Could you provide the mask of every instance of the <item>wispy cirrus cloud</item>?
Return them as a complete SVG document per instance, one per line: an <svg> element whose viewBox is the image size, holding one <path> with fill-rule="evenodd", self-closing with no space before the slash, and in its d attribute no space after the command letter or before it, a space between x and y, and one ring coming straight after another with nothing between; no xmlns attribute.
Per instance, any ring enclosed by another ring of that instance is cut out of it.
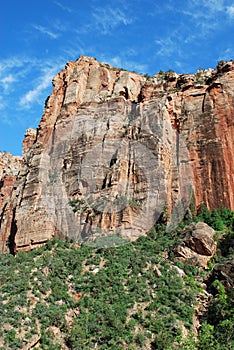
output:
<svg viewBox="0 0 234 350"><path fill-rule="evenodd" d="M205 22L209 23L208 22L212 21L216 23L223 24L223 20L228 17L233 17L234 15L234 3L231 4L230 0L202 0L198 2L195 0L190 0L190 2L188 2L188 8L192 11L190 12L196 19L199 17Z"/></svg>
<svg viewBox="0 0 234 350"><path fill-rule="evenodd" d="M14 105L15 109L24 107L28 109L32 107L34 103L41 104L43 103L43 95L47 89L51 86L51 81L55 74L60 71L64 64L64 58L60 58L56 59L56 64L54 59L41 60L34 57L14 57L0 61L0 86L2 86L2 99L0 100L1 108L5 107L7 105L3 101L5 100L9 102L9 96L7 97L9 91L13 97L15 89L17 93L17 98L14 98ZM26 80L28 84L24 84ZM11 87L14 86L14 89Z"/></svg>
<svg viewBox="0 0 234 350"><path fill-rule="evenodd" d="M11 74L8 75L0 79L0 83L2 86L5 92L8 90L9 90L9 89L13 83L17 80L16 77L15 77Z"/></svg>
<svg viewBox="0 0 234 350"><path fill-rule="evenodd" d="M51 80L51 75L45 75L44 77L43 75L43 80L34 88L21 97L19 103L20 106L26 108L30 108L31 104L38 100L38 98L45 89L49 87Z"/></svg>
<svg viewBox="0 0 234 350"><path fill-rule="evenodd" d="M39 25L33 25L33 28L40 32L40 33L44 34L48 36L52 39L57 39L59 36L59 34L54 32L46 27Z"/></svg>
<svg viewBox="0 0 234 350"><path fill-rule="evenodd" d="M54 19L50 21L52 25L53 29L53 31L60 32L64 32L68 29L68 25L65 22L58 19Z"/></svg>
<svg viewBox="0 0 234 350"><path fill-rule="evenodd" d="M157 55L164 57L176 59L180 62L180 59L189 55L189 50L191 50L193 45L199 46L205 39L206 43L213 40L214 35L220 32L220 28L223 28L230 18L234 18L234 5L232 6L227 6L228 3L230 5L230 0L200 0L199 2L196 0L188 0L183 6L178 5L177 7L167 4L167 11L172 11L175 13L174 30L170 31L168 35L161 36L161 33L154 41L157 46ZM184 22L187 24L186 29L181 20L184 16Z"/></svg>
<svg viewBox="0 0 234 350"><path fill-rule="evenodd" d="M96 26L100 29L103 34L109 34L113 28L114 28L121 24L126 26L132 23L133 19L129 17L127 13L125 13L121 10L119 8L103 7L98 7L93 11L92 16L94 20Z"/></svg>
<svg viewBox="0 0 234 350"><path fill-rule="evenodd" d="M220 12L224 11L225 6L224 5L224 0L200 0L199 3L195 0L193 0L192 3L197 6L201 6L201 5L209 9L210 11L215 12Z"/></svg>
<svg viewBox="0 0 234 350"><path fill-rule="evenodd" d="M23 66L28 62L28 58L24 57L11 57L4 59L0 61L0 78L2 74L7 71L13 68L18 68Z"/></svg>
<svg viewBox="0 0 234 350"><path fill-rule="evenodd" d="M188 0L186 6L182 9L176 9L177 12L189 17L193 21L196 28L200 28L198 32L196 32L196 36L205 36L211 32L218 27L222 26L225 19L227 19L227 15L231 16L232 12L232 6L227 6L227 1L223 0L200 0L199 2L196 0Z"/></svg>
<svg viewBox="0 0 234 350"><path fill-rule="evenodd" d="M119 56L109 57L103 57L103 60L113 66L126 69L130 71L135 71L141 73L145 73L148 71L148 67L147 64L142 64L128 57L129 53L127 51L126 55L125 53L123 53L123 57Z"/></svg>
<svg viewBox="0 0 234 350"><path fill-rule="evenodd" d="M177 40L173 34L170 38L170 36L164 39L161 39L155 40L156 45L158 46L157 55L163 56L167 57L172 55L176 53L180 53L180 46L178 43L178 37Z"/></svg>
<svg viewBox="0 0 234 350"><path fill-rule="evenodd" d="M14 91L14 86L22 79L27 75L28 70L30 70L30 66L34 64L33 63L30 59L24 56L20 57L8 57L10 58L0 60L0 86L1 86L3 90L2 91L3 94L7 94Z"/></svg>
<svg viewBox="0 0 234 350"><path fill-rule="evenodd" d="M233 59L234 55L234 49L233 47L229 47L227 48L222 52L221 53L219 57L218 58L219 62L221 60L225 60L227 61L231 59Z"/></svg>
<svg viewBox="0 0 234 350"><path fill-rule="evenodd" d="M32 88L25 93L21 97L19 101L19 106L25 108L29 109L35 103L41 103L41 100L42 96L46 89L48 89L51 85L51 83L52 79L55 75L61 68L60 64L53 65L55 66L51 67L41 68L41 72L35 80Z"/></svg>
<svg viewBox="0 0 234 350"><path fill-rule="evenodd" d="M5 104L3 100L3 96L0 96L0 110L4 109L5 108Z"/></svg>
<svg viewBox="0 0 234 350"><path fill-rule="evenodd" d="M64 11L68 11L66 12L71 13L72 11L72 9L70 7L66 6L58 1L54 1L55 6L56 5Z"/></svg>

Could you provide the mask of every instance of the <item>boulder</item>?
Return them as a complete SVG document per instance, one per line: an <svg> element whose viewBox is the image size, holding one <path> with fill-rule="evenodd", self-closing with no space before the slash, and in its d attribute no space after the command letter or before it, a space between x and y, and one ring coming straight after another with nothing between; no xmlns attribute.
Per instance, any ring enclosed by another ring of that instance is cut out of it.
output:
<svg viewBox="0 0 234 350"><path fill-rule="evenodd" d="M193 223L185 228L183 234L184 235L183 242L174 249L175 256L182 260L189 260L193 264L204 267L207 267L207 263L212 257L215 254L217 246L215 240L215 230L213 229L205 223L201 222Z"/></svg>

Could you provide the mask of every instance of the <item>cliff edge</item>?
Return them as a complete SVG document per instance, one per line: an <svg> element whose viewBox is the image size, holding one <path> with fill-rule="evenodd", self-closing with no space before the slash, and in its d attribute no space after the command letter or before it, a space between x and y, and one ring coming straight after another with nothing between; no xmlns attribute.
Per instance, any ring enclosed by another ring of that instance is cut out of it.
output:
<svg viewBox="0 0 234 350"><path fill-rule="evenodd" d="M75 62L69 62L66 66L53 80L54 87L51 96L47 99L43 116L37 130L30 129L26 132L23 144L23 156L19 158L0 153L0 240L1 250L14 252L18 249L28 250L45 242L54 236L68 237L85 242L94 242L101 237L111 235L120 235L127 239L133 240L147 232L167 208L170 218L169 230L175 226L190 210L204 204L210 209L225 206L234 210L234 178L233 174L234 162L234 61L220 62L215 69L197 71L194 75L188 74L179 75L174 72L160 72L152 77L144 76L113 67L89 57L82 56Z"/></svg>

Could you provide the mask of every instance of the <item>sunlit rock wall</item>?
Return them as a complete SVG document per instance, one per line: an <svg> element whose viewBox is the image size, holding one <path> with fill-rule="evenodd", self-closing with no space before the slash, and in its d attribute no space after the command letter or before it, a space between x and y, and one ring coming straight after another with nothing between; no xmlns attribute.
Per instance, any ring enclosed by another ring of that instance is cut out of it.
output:
<svg viewBox="0 0 234 350"><path fill-rule="evenodd" d="M234 210L234 183L233 172L234 132L233 120L234 110L234 61L220 63L215 70L199 71L193 75L179 75L173 72L159 73L148 79L137 74L112 67L106 64L98 63L94 58L82 57L75 62L69 62L64 69L53 79L54 89L47 101L40 125L36 131L31 130L25 135L23 161L19 164L8 194L8 198L1 207L0 225L2 250L7 251L7 241L12 253L18 249L30 249L44 243L53 236L73 238L81 242L95 242L98 238L113 235L119 235L131 240L145 234L166 209L170 217L168 231L175 227L192 206L197 207L204 202L211 209L224 205ZM1 189L1 194L6 192L5 185ZM5 171L10 177L11 171Z"/></svg>

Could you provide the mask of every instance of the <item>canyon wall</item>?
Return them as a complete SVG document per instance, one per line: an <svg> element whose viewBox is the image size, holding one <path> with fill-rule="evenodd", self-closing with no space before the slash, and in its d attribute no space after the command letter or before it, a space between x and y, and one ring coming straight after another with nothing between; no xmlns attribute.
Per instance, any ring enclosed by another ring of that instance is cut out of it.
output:
<svg viewBox="0 0 234 350"><path fill-rule="evenodd" d="M146 233L166 209L170 216L168 234L192 208L197 208L203 203L210 209L226 206L234 210L234 159L234 61L219 63L216 69L200 70L193 75L187 74L179 75L173 72L160 72L152 77L146 77L101 63L92 58L82 56L75 62L69 62L66 66L53 80L54 87L51 96L47 99L43 116L37 130L30 129L26 132L23 144L23 156L19 158L0 153L0 239L1 251L27 250L42 244L54 236L73 238L79 242L93 243L104 237L122 237L132 240Z"/></svg>

